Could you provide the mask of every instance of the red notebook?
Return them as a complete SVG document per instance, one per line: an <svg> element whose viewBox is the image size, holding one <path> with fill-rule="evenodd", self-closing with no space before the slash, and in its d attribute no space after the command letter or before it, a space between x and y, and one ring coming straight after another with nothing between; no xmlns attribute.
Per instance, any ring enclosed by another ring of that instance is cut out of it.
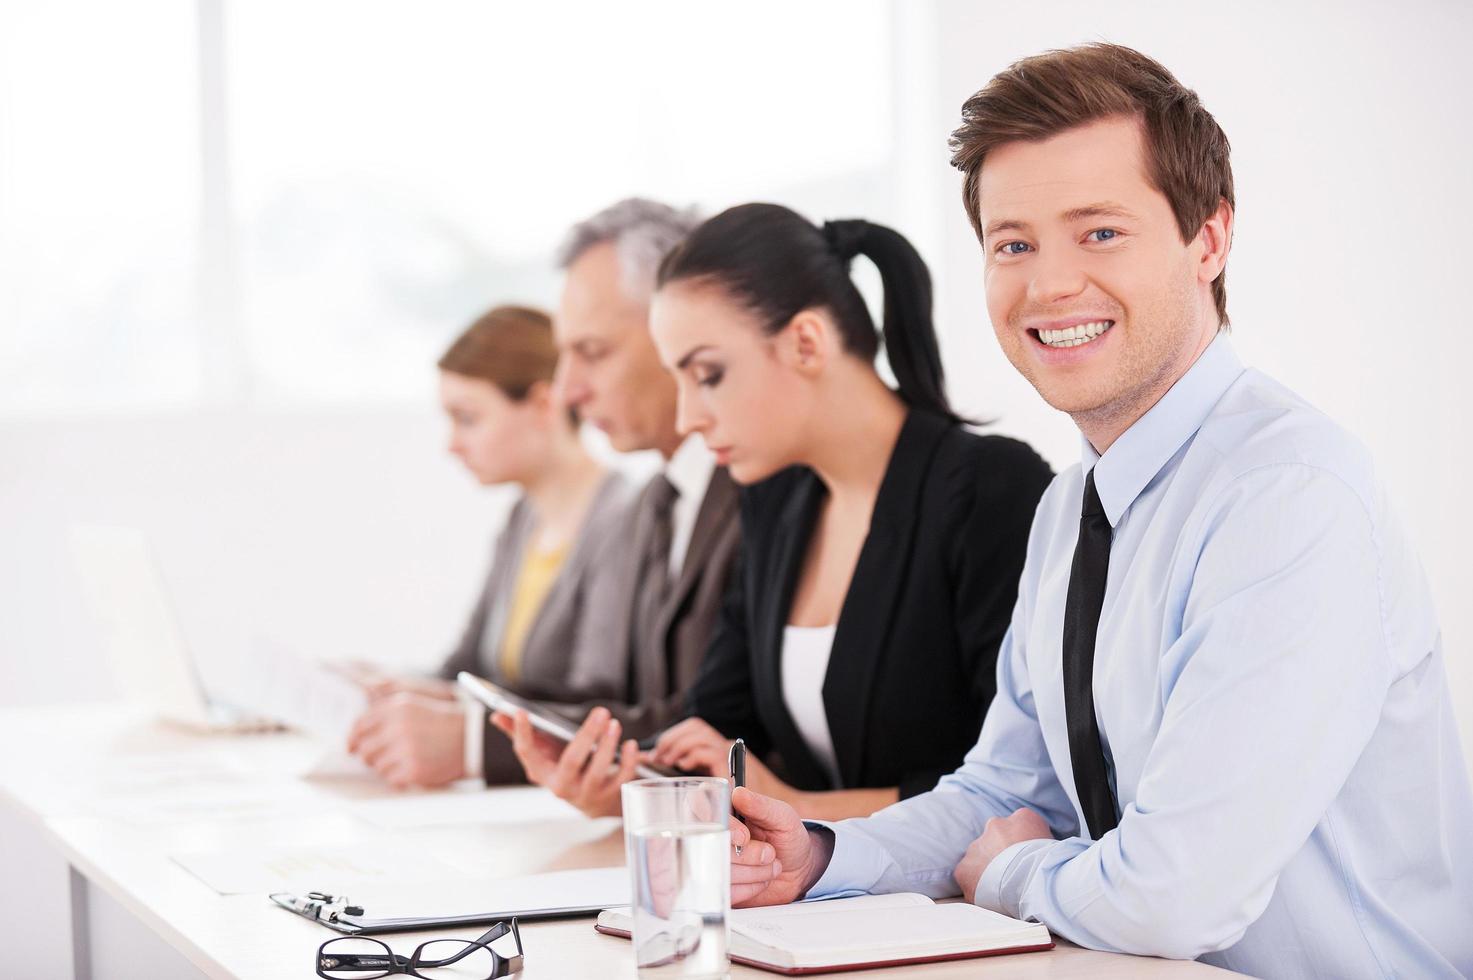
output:
<svg viewBox="0 0 1473 980"><path fill-rule="evenodd" d="M733 910L730 915L729 957L734 962L785 975L819 974L1052 949L1053 942L1047 928L964 903L936 904L923 895L905 893L799 903L791 905ZM595 928L605 934L628 938L633 924L629 907L602 911Z"/></svg>

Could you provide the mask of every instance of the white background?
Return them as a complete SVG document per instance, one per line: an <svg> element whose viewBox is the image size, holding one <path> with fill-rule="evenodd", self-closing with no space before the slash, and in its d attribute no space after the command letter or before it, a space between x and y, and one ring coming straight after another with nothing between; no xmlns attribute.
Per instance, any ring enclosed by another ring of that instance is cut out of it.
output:
<svg viewBox="0 0 1473 980"><path fill-rule="evenodd" d="M909 232L933 264L945 355L956 400L1065 466L1077 456L1076 435L1000 358L984 313L978 249L966 224L944 144L963 98L1017 56L1098 37L1132 44L1160 59L1200 93L1232 139L1240 211L1228 289L1238 351L1324 409L1369 443L1433 582L1464 740L1473 746L1473 582L1464 499L1473 464L1460 396L1472 350L1466 294L1473 132L1465 49L1473 37L1471 8L1457 3L1278 5L895 3L756 5L737 15L654 4L636 21L590 5L507 18L480 5L188 4L0 7L0 684L0 705L105 698L111 691L64 547L72 522L133 523L151 534L191 645L214 680L238 668L250 633L267 632L312 653L430 665L448 649L479 583L506 494L476 490L446 455L433 403L433 357L474 312L498 300L552 301L551 248L569 222L629 192L715 208L755 197L785 200L816 218L866 215Z"/></svg>
<svg viewBox="0 0 1473 980"><path fill-rule="evenodd" d="M150 533L191 647L217 685L242 668L251 632L269 633L312 653L428 665L441 658L462 625L508 497L478 490L446 455L433 400L433 358L474 313L496 301L552 301L551 247L570 222L631 192L714 209L749 199L780 199L817 218L863 215L907 231L931 261L954 400L1066 466L1077 457L1076 435L1000 357L984 312L979 251L964 218L944 143L964 98L1016 57L1097 37L1131 44L1160 59L1201 95L1231 137L1240 209L1228 287L1238 352L1312 400L1367 442L1420 551L1440 607L1447 663L1465 743L1473 750L1473 568L1465 500L1473 462L1462 397L1472 352L1466 272L1473 221L1473 112L1467 68L1473 9L1462 3L1014 4L943 2L533 5L533 13L470 2L33 4L0 1L0 706L105 698L113 693L65 551L66 528L76 522L132 523ZM0 832L0 876L36 887L0 892L7 951L38 976L53 965L66 901L55 860ZM118 940L131 964L152 975L182 975L182 961L137 936Z"/></svg>

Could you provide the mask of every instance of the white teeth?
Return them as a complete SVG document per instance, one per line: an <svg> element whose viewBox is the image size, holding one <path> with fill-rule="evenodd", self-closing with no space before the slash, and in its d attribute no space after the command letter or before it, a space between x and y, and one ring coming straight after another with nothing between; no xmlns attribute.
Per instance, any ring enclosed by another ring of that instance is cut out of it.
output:
<svg viewBox="0 0 1473 980"><path fill-rule="evenodd" d="M1114 320L1100 320L1056 330L1038 330L1037 335L1044 344L1056 348L1074 347L1087 343L1104 333L1114 325Z"/></svg>

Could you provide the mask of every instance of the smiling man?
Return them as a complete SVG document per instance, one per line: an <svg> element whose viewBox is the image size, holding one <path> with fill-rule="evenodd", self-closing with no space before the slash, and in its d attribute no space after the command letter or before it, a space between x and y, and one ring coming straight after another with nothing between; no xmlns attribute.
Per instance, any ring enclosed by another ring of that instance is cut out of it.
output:
<svg viewBox="0 0 1473 980"><path fill-rule="evenodd" d="M1235 208L1227 139L1198 99L1157 63L1128 48L1099 44L1029 58L1000 74L966 104L953 143L969 215L983 245L989 313L1003 351L1050 405L1069 414L1082 433L1082 464L1058 475L1037 511L1010 631L999 656L998 693L966 764L931 791L861 820L803 825L785 805L741 789L732 800L748 825L734 824L733 899L744 905L861 891L954 894L1015 916L1037 919L1065 938L1098 949L1203 960L1258 976L1459 976L1473 971L1473 799L1452 716L1437 620L1422 573L1361 445L1283 386L1240 363L1227 337L1225 273Z"/></svg>

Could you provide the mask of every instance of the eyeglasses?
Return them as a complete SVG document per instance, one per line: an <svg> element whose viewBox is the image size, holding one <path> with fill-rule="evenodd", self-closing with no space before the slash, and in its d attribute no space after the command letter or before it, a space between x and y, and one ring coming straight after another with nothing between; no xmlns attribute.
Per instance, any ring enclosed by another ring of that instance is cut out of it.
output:
<svg viewBox="0 0 1473 980"><path fill-rule="evenodd" d="M431 980L492 980L522 971L524 958L516 918L499 923L475 940L444 939L424 942L408 957L394 953L386 943L367 937L341 937L330 940L319 947L316 959L316 974L328 980L370 980L399 974ZM508 956L491 949L491 944L508 935L512 937L516 953Z"/></svg>

